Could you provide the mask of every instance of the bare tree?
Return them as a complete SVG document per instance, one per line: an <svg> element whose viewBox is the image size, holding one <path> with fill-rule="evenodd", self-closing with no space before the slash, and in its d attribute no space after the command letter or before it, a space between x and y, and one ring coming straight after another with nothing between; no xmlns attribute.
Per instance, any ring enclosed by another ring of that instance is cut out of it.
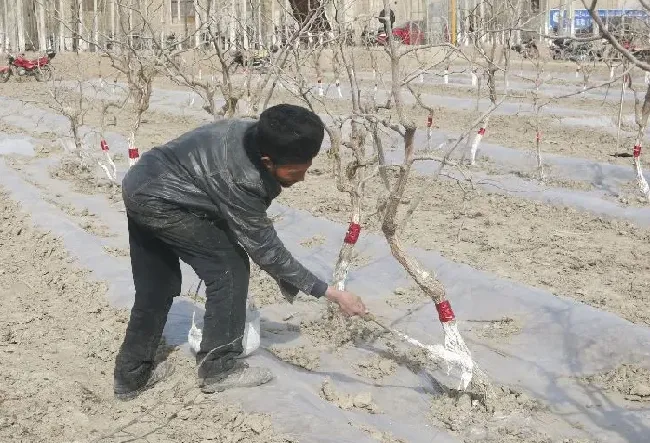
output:
<svg viewBox="0 0 650 443"><path fill-rule="evenodd" d="M476 53L471 56L472 70L477 69L473 66L481 67L487 80L488 97L493 107L499 101L497 89L497 73L503 73L504 85L504 96L508 95L508 76L511 41L513 30L519 28L523 19L521 13L521 1L515 2L493 2L486 4L482 11L475 9L469 13L469 20L477 24L473 32L468 33L473 45L470 49ZM489 122L489 113L480 124L478 131L472 140L469 152L469 165L475 165L476 155L481 141L487 130Z"/></svg>
<svg viewBox="0 0 650 443"><path fill-rule="evenodd" d="M202 98L205 110L216 119L238 115L255 115L268 104L290 60L293 49L300 36L321 14L322 10L318 8L312 10L298 29L291 34L280 49L271 42L257 42L259 49L253 50L232 46L226 48L225 30L221 24L225 22L235 25L238 33L251 33L248 23L243 22L237 17L229 17L217 3L208 2L207 6L196 9L201 17L201 27L196 31L205 35L205 44L208 49L194 50L192 54L195 58L199 67L198 76L195 68L192 72L181 62L182 58L168 56L166 66L168 75L178 84L188 87ZM220 109L216 104L219 92L225 104ZM209 73L202 76L202 69ZM245 107L237 106L244 101ZM256 36L250 35L251 40Z"/></svg>
<svg viewBox="0 0 650 443"><path fill-rule="evenodd" d="M647 23L641 22L641 32L635 30L634 26L630 26L630 31L622 30L618 33L611 32L603 22L596 9L598 0L582 0L583 4L588 10L592 19L598 27L600 35L633 66L644 72L644 78L648 78L650 71L650 65L647 61L647 56L650 46L647 36ZM642 104L633 86L629 68L624 74L622 85L622 95L627 84L635 93L635 119L638 129L636 140L632 154L634 171L639 189L646 200L650 203L650 192L648 184L643 175L641 164L641 155L643 138L647 127L648 116L650 115L650 84ZM641 46L640 50L630 50L625 47L625 42ZM650 5L644 0L639 0L644 10L650 12ZM619 129L621 120L622 106L622 96L619 108Z"/></svg>
<svg viewBox="0 0 650 443"><path fill-rule="evenodd" d="M47 102L49 107L59 114L63 115L68 120L70 127L70 139L62 139L61 141L64 151L74 159L74 166L77 171L93 176L97 164L103 170L112 185L118 185L116 166L105 138L105 117L110 108L119 108L121 104L114 102L101 102L101 116L100 145L95 147L89 146L86 141L86 135L82 129L84 119L93 108L93 100L89 100L88 97L92 91L93 86L87 83L84 78L83 67L79 65L76 77L73 81L57 79L52 80L48 91L52 101Z"/></svg>
<svg viewBox="0 0 650 443"><path fill-rule="evenodd" d="M154 16L159 16L162 4L157 4L150 0L145 0L136 7L131 0L116 0L112 5L111 14L114 18L113 25L117 24L117 31L108 35L99 35L99 28L95 25L96 19L90 20L94 29L87 30L81 15L83 11L81 2L74 4L77 9L76 22L72 28L68 22L59 22L62 26L72 32L75 41L74 45L77 49L81 44L92 45L110 60L110 66L121 74L126 81L133 114L129 138L129 154L130 164L134 164L140 156L137 146L137 134L143 120L143 115L149 108L150 99L153 91L153 82L163 69L171 49L158 43L157 32L152 25ZM55 17L66 17L62 12L54 9ZM100 37L104 44L99 44Z"/></svg>
<svg viewBox="0 0 650 443"><path fill-rule="evenodd" d="M399 46L389 31L385 48L377 55L381 60L371 60L371 66L375 67L382 62L389 72L387 101L380 103L376 102L375 77L372 84L363 83L359 78L353 49L346 44L342 23L337 21L334 30L335 37L331 44L334 76L338 78L337 72L340 68L346 86L350 87L350 97L343 101L322 97L313 86L318 82L305 79L305 70L296 74L299 78L297 95L313 110L324 110L327 118L326 128L330 141L329 157L333 160L337 189L348 194L351 202L350 224L342 245L333 274L333 283L344 289L355 246L363 224L372 216L377 218L392 254L423 292L433 300L445 333L444 353L435 353L430 347L432 360L449 362L459 373L461 378L460 389L465 389L471 381L471 389L485 400L490 392L488 378L475 364L457 328L454 314L443 286L434 273L426 269L405 250L400 238L400 232L413 211L403 214L402 209L415 161L438 161L442 167L452 162L435 152L416 146L416 126L404 99L404 91L414 91L411 83L416 82L427 65L421 65L404 75L405 60L418 60L415 51L425 51L436 45L424 45L418 48ZM403 148L403 160L396 164L388 161L384 144L387 135L396 137ZM376 214L364 213L364 201L371 194L375 200ZM398 332L397 334L411 344L422 345ZM367 187L371 185L375 187L369 195ZM314 71L320 76L321 72L314 65ZM342 114L341 106L344 102L346 110ZM427 110L431 116L433 109ZM373 181L378 176L379 182Z"/></svg>

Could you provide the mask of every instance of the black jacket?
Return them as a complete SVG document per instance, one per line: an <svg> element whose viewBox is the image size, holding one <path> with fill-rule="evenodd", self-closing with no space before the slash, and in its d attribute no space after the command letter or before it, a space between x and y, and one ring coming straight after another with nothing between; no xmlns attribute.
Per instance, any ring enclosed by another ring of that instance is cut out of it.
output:
<svg viewBox="0 0 650 443"><path fill-rule="evenodd" d="M281 186L261 163L258 149L253 141L256 122L251 121L230 119L201 126L161 146L144 153L136 165L131 168L123 180L123 192L125 200L134 199L151 207L159 207L161 223L165 218L168 207L177 207L216 219L225 221L234 236L248 254L250 258L279 283L284 295L291 300L299 291L319 297L324 295L327 285L297 261L286 248L278 236L266 212L273 199L281 193Z"/></svg>

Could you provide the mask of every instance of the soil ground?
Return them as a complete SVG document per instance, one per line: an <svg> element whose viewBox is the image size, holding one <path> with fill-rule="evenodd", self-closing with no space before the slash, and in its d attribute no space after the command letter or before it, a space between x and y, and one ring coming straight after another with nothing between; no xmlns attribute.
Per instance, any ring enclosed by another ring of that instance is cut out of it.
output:
<svg viewBox="0 0 650 443"><path fill-rule="evenodd" d="M58 239L32 228L29 216L0 192L3 222L0 226L0 307L6 314L0 323L0 352L4 355L0 387L0 408L4 411L0 419L0 441L41 441L46 434L50 441L124 441L149 434L161 441L289 441L273 430L272 417L244 413L234 404L218 404L201 395L193 383L193 360L179 350L166 350L178 369L174 377L156 390L130 403L116 403L112 397L112 365L129 313L109 307L104 300L105 288L101 282L93 282L66 254ZM606 219L570 208L535 202L520 197L491 194L447 178L434 182L416 174L406 195L411 201L423 190L424 198L402 236L408 244L440 252L446 258L592 305L641 325L650 324L650 231L625 220ZM545 116L539 120L544 130L543 152L629 166L629 159L614 158L609 155L632 145L627 133L616 150L616 136L604 128L563 126L557 117ZM283 193L277 201L333 221L348 222L350 204L347 196L338 192L331 174L332 162L324 155L317 158L306 181ZM143 151L165 142L200 124L199 118L171 115L152 109L147 112L137 140ZM524 150L533 149L535 132L531 116L492 116L484 141ZM93 54L59 54L54 61L58 74L72 76L81 71L86 79L96 78L100 70L108 81L112 76ZM20 99L45 109L53 103L46 84L14 79L0 87L0 96ZM637 379L645 372L628 370L587 380L607 389L644 398L647 386ZM462 423L484 420L462 401L451 408L437 403L431 412L452 431L460 431ZM476 115L474 111L437 107L434 124L441 130L460 133ZM259 306L280 301L272 279L255 269L250 286ZM280 358L309 370L318 368L319 360L309 347L279 348L272 350ZM395 363L377 358L358 362L354 371L377 382L393 373ZM377 178L367 182L368 197L363 201L364 229L377 232L380 224L373 214L381 184ZM346 397L327 384L321 396L351 409L373 410L372 399ZM522 326L518 320L502 320L503 324L480 326L485 336L501 338L516 334ZM38 159L60 153L56 135L30 133L38 142ZM117 112L106 129L128 137L130 117L128 110ZM426 91L438 95L474 97L470 89L428 86ZM510 390L503 394L528 413L542 407ZM555 104L581 112L594 104L578 97L565 99ZM93 103L84 117L84 125L101 126L101 105ZM546 441L540 434L518 435L505 432L502 441ZM416 303L420 297L403 293L386 298L393 305ZM90 214L73 213L96 235L105 231L101 224L89 222ZM75 170L61 172L58 178L82 183L86 179ZM339 114L347 112L347 104L334 100L326 108ZM547 72L573 72L575 66L553 63ZM33 160L12 156L5 159L16 169ZM155 80L158 88L179 89L172 81L162 78ZM18 128L3 121L1 130L6 133L25 134ZM422 109L411 109L412 118L424 124ZM388 435L369 430L380 441L397 441ZM105 253L124 257L128 252L114 247ZM304 244L316 248L324 239L314 237ZM555 181L556 186L575 189L575 183ZM602 107L604 116L615 116L614 107ZM461 433L464 441L479 441L468 432ZM280 94L276 100L299 102L294 98ZM633 386L624 381L626 374L634 374ZM490 164L477 164L478 169L489 173ZM87 181L83 192L97 192ZM108 190L119 200L119 192ZM463 412L454 417L449 411Z"/></svg>
<svg viewBox="0 0 650 443"><path fill-rule="evenodd" d="M255 441L260 443L289 441L274 433L269 416L243 413L237 406L211 400L200 392L194 381L194 362L182 352L161 345L160 350L176 368L173 376L131 402L120 402L113 399L112 382L114 359L121 343L128 319L128 312L107 306L104 283L92 281L87 273L69 258L59 239L33 228L30 218L0 189L0 206L2 217L0 228L0 306L3 316L0 326L0 353L3 364L0 379L0 441L103 442L145 441L149 435L159 441L202 441Z"/></svg>

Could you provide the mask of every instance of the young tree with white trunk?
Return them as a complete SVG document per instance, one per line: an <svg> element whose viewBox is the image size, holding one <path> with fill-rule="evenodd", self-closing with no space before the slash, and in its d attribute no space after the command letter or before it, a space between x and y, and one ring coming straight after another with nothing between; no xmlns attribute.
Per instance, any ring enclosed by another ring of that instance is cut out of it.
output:
<svg viewBox="0 0 650 443"><path fill-rule="evenodd" d="M638 96L632 82L630 71L626 70L623 74L623 92L626 84L634 91L635 99L635 121L638 128L636 142L632 149L632 163L638 188L643 197L650 203L650 189L642 171L641 157L643 140L650 113L650 84L642 102ZM615 35L609 30L597 12L597 0L582 0L584 6L589 12L591 17L598 29L600 34L631 66L639 69L644 73L643 77L646 84L650 70L650 65L647 60L647 54L650 47L646 46L645 51L635 52L625 47L625 40L634 41L638 36L633 31L631 35ZM640 0L641 5L646 12L650 13L650 5L643 0ZM647 36L643 35L643 41L647 41Z"/></svg>

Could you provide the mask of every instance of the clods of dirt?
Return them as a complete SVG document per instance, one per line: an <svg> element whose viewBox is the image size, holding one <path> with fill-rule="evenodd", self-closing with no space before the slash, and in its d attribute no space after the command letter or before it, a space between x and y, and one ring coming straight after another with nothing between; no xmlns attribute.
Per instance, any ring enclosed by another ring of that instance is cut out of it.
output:
<svg viewBox="0 0 650 443"><path fill-rule="evenodd" d="M341 314L337 306L329 302L319 318L312 320L302 321L300 325L300 330L303 334L307 335L314 345L330 349L337 349L349 344L360 342L372 342L379 336L383 335L384 331L359 317L347 318Z"/></svg>
<svg viewBox="0 0 650 443"><path fill-rule="evenodd" d="M505 339L513 335L520 333L522 328L522 325L520 321L509 317L503 317L502 319L490 321L478 321L472 322L474 331L478 336L494 340L498 340Z"/></svg>
<svg viewBox="0 0 650 443"><path fill-rule="evenodd" d="M392 307L399 307L405 305L410 305L414 304L421 303L428 301L429 299L419 287L415 286L405 288L401 287L395 289L390 297L386 301L387 304Z"/></svg>
<svg viewBox="0 0 650 443"><path fill-rule="evenodd" d="M623 364L610 371L581 378L584 382L591 384L607 391L620 393L626 400L635 401L650 402L650 370L633 364Z"/></svg>
<svg viewBox="0 0 650 443"><path fill-rule="evenodd" d="M363 392L355 394L344 393L337 390L329 380L325 380L322 385L319 394L322 398L334 404L338 407L344 410L350 410L354 409L363 410L374 414L380 412L377 406L373 401L371 393L367 392Z"/></svg>
<svg viewBox="0 0 650 443"><path fill-rule="evenodd" d="M522 442L539 443L552 441L549 437L536 431L529 427L528 423L543 416L547 410L546 406L521 391L512 388L502 387L496 389L491 407L486 407L483 403L467 394L455 392L442 394L434 398L431 407L432 416L448 429L464 438L474 438L470 441L515 442Z"/></svg>
<svg viewBox="0 0 650 443"><path fill-rule="evenodd" d="M355 373L358 375L374 380L380 380L393 374L394 374L397 368L397 363L390 359L377 355L368 359L354 363Z"/></svg>
<svg viewBox="0 0 650 443"><path fill-rule="evenodd" d="M320 355L313 348L305 346L289 347L283 347L275 345L269 348L269 351L282 360L293 365L301 367L310 371L317 369L320 365Z"/></svg>
<svg viewBox="0 0 650 443"><path fill-rule="evenodd" d="M311 248L323 245L325 243L326 239L324 236L320 235L315 235L300 242L300 245L305 247L307 248Z"/></svg>

